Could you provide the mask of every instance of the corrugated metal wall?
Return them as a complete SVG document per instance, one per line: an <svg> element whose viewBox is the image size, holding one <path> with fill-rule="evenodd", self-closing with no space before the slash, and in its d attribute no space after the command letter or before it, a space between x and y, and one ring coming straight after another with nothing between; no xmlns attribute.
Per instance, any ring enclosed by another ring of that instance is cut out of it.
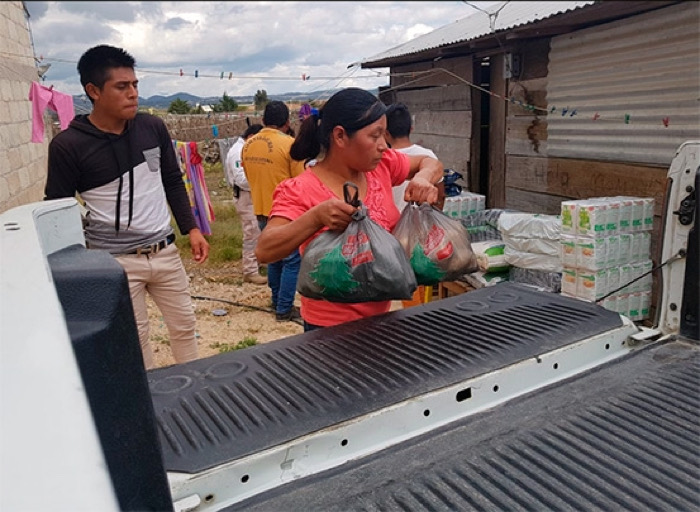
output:
<svg viewBox="0 0 700 512"><path fill-rule="evenodd" d="M685 2L667 8L608 24L553 38L550 51L547 89L548 119L547 156L648 164L668 166L681 142L691 139L700 139L700 2Z"/></svg>

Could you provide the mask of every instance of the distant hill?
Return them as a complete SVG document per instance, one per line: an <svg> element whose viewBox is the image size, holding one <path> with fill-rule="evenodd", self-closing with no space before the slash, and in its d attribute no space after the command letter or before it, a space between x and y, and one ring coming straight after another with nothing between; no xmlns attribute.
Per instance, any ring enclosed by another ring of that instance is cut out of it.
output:
<svg viewBox="0 0 700 512"><path fill-rule="evenodd" d="M167 109L174 100L179 99L186 101L193 107L197 104L204 105L210 105L219 102L223 96L209 97L202 97L183 92L165 96L157 95L146 98L139 97L139 105L143 107L150 107L160 109ZM268 94L269 100L290 101L305 101L315 98L322 98L326 99L339 89L334 90L316 91L311 94L307 92L291 92L280 94ZM85 95L75 95L73 98L76 114L91 112L92 105ZM238 104L251 104L254 100L254 95L247 96L231 96ZM375 89L369 91L376 95L379 92Z"/></svg>

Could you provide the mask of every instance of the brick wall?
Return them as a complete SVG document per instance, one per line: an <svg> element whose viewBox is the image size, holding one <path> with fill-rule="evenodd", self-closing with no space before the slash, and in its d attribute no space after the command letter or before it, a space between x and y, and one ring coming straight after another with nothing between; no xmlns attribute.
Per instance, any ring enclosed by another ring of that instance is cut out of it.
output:
<svg viewBox="0 0 700 512"><path fill-rule="evenodd" d="M28 98L31 83L39 80L35 62L27 16L22 1L0 2L0 77L0 213L16 206L42 200L46 173L48 145L51 130L48 113L45 114L46 124L45 137L42 143L31 143L31 123L32 119L31 104Z"/></svg>

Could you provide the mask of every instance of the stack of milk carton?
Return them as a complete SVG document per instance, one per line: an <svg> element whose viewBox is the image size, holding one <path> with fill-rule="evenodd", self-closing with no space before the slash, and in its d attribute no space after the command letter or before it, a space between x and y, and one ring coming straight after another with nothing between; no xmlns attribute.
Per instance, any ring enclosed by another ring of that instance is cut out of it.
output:
<svg viewBox="0 0 700 512"><path fill-rule="evenodd" d="M592 198L583 200L563 201L561 205L562 232L561 241L562 276L561 293L593 302L597 301L626 284L630 284L602 301L601 306L625 315L636 321L648 318L651 299L652 277L650 273L634 281L652 269L650 244L653 221L654 199L650 198L616 196Z"/></svg>
<svg viewBox="0 0 700 512"><path fill-rule="evenodd" d="M446 197L443 207L443 213L455 219L460 219L474 213L485 209L485 196L480 194L466 191L462 191L459 196L454 196Z"/></svg>

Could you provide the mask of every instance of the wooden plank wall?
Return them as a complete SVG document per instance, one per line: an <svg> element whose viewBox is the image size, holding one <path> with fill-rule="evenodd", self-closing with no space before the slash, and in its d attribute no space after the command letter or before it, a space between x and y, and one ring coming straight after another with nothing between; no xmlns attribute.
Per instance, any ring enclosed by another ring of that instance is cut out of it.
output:
<svg viewBox="0 0 700 512"><path fill-rule="evenodd" d="M380 93L381 99L388 104L394 102L404 102L415 119L411 140L434 151L446 167L459 172L466 178L468 174L470 155L470 145L472 126L472 111L470 86L464 81L471 82L472 70L471 57L460 57L432 62L422 62L392 68L392 74L398 74L402 76L392 76L390 89ZM429 75L420 72L433 70ZM445 73L441 69L450 71ZM454 73L458 78L449 73Z"/></svg>
<svg viewBox="0 0 700 512"><path fill-rule="evenodd" d="M524 71L519 80L508 80L508 97L516 101L507 101L506 134L506 151L505 206L527 212L538 213L559 214L561 200L616 195L651 197L656 199L657 215L661 213L667 169L656 166L562 158L550 158L547 154L547 113L539 110L530 110L517 104L520 100L523 104L546 108L548 40L540 40L520 46Z"/></svg>

